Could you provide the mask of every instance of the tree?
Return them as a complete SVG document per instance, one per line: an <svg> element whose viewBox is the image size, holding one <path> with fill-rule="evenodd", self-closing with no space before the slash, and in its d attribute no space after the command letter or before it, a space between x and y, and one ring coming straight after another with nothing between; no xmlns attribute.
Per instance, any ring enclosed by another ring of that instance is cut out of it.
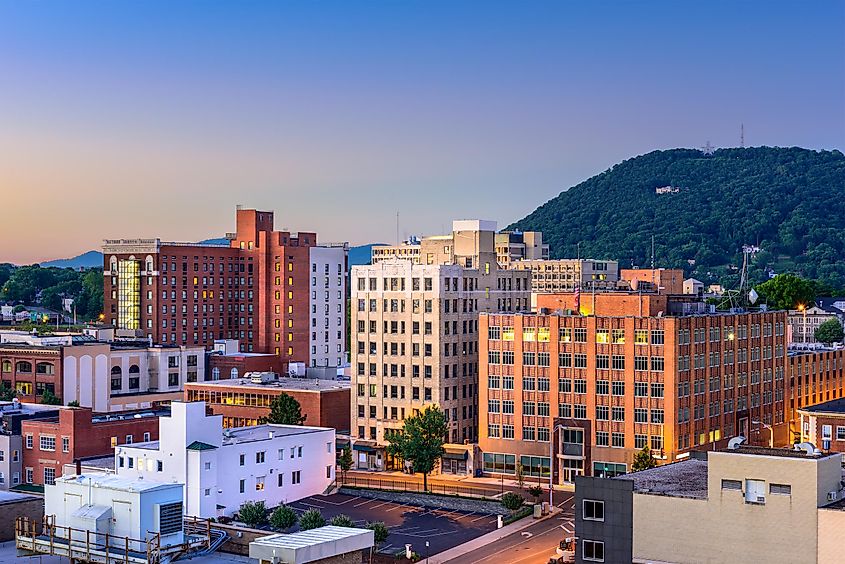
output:
<svg viewBox="0 0 845 564"><path fill-rule="evenodd" d="M260 423L265 424L265 423L285 425L302 425L308 416L302 416L300 403L295 398L285 393L283 393L273 398L270 405L271 409L269 415L260 419Z"/></svg>
<svg viewBox="0 0 845 564"><path fill-rule="evenodd" d="M353 458L351 449L347 446L342 449L341 455L338 462L341 470L342 481L343 479L345 481L346 472L350 470L353 464Z"/></svg>
<svg viewBox="0 0 845 564"><path fill-rule="evenodd" d="M304 531L326 526L326 521L318 509L309 509L302 514L299 519L299 527L301 531Z"/></svg>
<svg viewBox="0 0 845 564"><path fill-rule="evenodd" d="M297 522L298 518L296 513L293 509L286 505L279 505L270 515L269 522L272 527L277 530L284 530L294 526Z"/></svg>
<svg viewBox="0 0 845 564"><path fill-rule="evenodd" d="M524 498L518 494L511 492L507 492L501 496L501 501L502 505L507 509L512 512L517 510L522 506L524 502Z"/></svg>
<svg viewBox="0 0 845 564"><path fill-rule="evenodd" d="M790 309L794 310L800 307L811 307L816 297L814 284L810 281L791 274L781 274L759 285L755 289L771 308L786 310Z"/></svg>
<svg viewBox="0 0 845 564"><path fill-rule="evenodd" d="M40 403L46 405L62 405L61 399L56 396L51 390L45 389L41 396Z"/></svg>
<svg viewBox="0 0 845 564"><path fill-rule="evenodd" d="M634 457L632 465L632 472L635 472L656 467L657 463L651 453L650 447L646 444L641 451L638 452Z"/></svg>
<svg viewBox="0 0 845 564"><path fill-rule="evenodd" d="M821 324L815 329L814 336L816 341L828 345L841 342L845 336L845 332L839 319L834 318L826 321Z"/></svg>
<svg viewBox="0 0 845 564"><path fill-rule="evenodd" d="M17 394L16 390L7 385L6 385L5 381L0 381L0 401L11 401L15 398Z"/></svg>
<svg viewBox="0 0 845 564"><path fill-rule="evenodd" d="M330 524L334 526L354 528L355 524L353 520L349 517L343 514L339 514L334 517L330 520Z"/></svg>
<svg viewBox="0 0 845 564"><path fill-rule="evenodd" d="M372 530L374 533L374 543L376 547L377 547L387 540L387 538L389 535L389 530L387 526L382 522L370 522L365 525L365 528Z"/></svg>
<svg viewBox="0 0 845 564"><path fill-rule="evenodd" d="M516 479L518 484L521 489L524 484L524 466L520 463L516 463Z"/></svg>
<svg viewBox="0 0 845 564"><path fill-rule="evenodd" d="M68 402L67 406L70 407L80 407L79 401L75 400L71 400L73 401Z"/></svg>
<svg viewBox="0 0 845 564"><path fill-rule="evenodd" d="M239 520L250 527L256 527L262 525L267 522L267 512L264 500L255 502L249 501L241 505L238 514Z"/></svg>
<svg viewBox="0 0 845 564"><path fill-rule="evenodd" d="M527 492L534 498L534 502L537 503L540 497L543 493L542 487L538 485L528 487Z"/></svg>
<svg viewBox="0 0 845 564"><path fill-rule="evenodd" d="M445 451L443 445L447 430L445 415L436 406L428 406L417 415L413 415L405 419L402 429L385 437L388 442L387 451L394 456L398 456L412 464L414 471L422 473L424 490L427 490L427 475L433 471L437 462Z"/></svg>

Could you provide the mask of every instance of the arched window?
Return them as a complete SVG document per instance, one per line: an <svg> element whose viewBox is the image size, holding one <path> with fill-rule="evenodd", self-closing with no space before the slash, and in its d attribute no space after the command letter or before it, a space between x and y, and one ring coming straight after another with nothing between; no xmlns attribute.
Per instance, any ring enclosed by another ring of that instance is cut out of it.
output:
<svg viewBox="0 0 845 564"><path fill-rule="evenodd" d="M233 379L238 378L239 375L238 370L238 369L233 367L231 370L230 377Z"/></svg>
<svg viewBox="0 0 845 564"><path fill-rule="evenodd" d="M140 373L140 370L138 366L134 364L130 366L129 370L129 374L132 375L136 375Z"/></svg>
<svg viewBox="0 0 845 564"><path fill-rule="evenodd" d="M8 360L3 360L2 365L2 372L7 373L12 372L12 362Z"/></svg>
<svg viewBox="0 0 845 564"><path fill-rule="evenodd" d="M111 374L120 376L122 373L121 367L119 366L115 366L111 368Z"/></svg>
<svg viewBox="0 0 845 564"><path fill-rule="evenodd" d="M220 378L220 371L219 367L215 367L213 368L212 369L212 380L219 380Z"/></svg>
<svg viewBox="0 0 845 564"><path fill-rule="evenodd" d="M36 365L36 374L53 375L55 372L54 366L52 363L44 362L38 362Z"/></svg>
<svg viewBox="0 0 845 564"><path fill-rule="evenodd" d="M148 255L145 260L145 269L148 273L153 271L153 257L149 255Z"/></svg>
<svg viewBox="0 0 845 564"><path fill-rule="evenodd" d="M32 363L25 361L20 361L16 363L16 372L23 373L32 373Z"/></svg>

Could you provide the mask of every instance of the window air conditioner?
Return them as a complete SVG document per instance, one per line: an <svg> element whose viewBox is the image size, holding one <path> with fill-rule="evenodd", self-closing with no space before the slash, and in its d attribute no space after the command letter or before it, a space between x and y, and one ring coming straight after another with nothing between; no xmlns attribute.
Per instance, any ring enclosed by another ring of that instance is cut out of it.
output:
<svg viewBox="0 0 845 564"><path fill-rule="evenodd" d="M829 491L827 495L827 500L830 501L836 501L837 499L837 492L835 491Z"/></svg>

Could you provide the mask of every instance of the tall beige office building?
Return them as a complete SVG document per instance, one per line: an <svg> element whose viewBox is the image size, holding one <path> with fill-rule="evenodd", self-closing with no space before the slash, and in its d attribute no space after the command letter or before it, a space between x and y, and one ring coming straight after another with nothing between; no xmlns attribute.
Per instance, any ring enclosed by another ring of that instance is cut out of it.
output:
<svg viewBox="0 0 845 564"><path fill-rule="evenodd" d="M560 259L542 260L526 259L514 261L508 264L509 269L530 271L532 276L532 290L536 293L552 293L571 292L578 288L582 291L607 291L616 289L619 278L618 261L586 259Z"/></svg>
<svg viewBox="0 0 845 564"><path fill-rule="evenodd" d="M425 239L421 248L422 263L409 259L386 259L373 265L352 267L351 355L353 387L351 422L353 435L385 445L385 434L402 427L403 419L428 405L438 405L446 414L449 430L448 442L476 441L478 418L478 312L528 311L530 298L530 273L498 268L494 244L496 224L488 221L455 221L452 235Z"/></svg>

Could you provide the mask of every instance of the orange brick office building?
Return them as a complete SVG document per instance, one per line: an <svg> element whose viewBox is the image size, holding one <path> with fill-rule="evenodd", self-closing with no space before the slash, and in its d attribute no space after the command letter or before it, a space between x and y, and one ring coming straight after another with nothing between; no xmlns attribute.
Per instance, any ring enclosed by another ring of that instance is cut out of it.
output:
<svg viewBox="0 0 845 564"><path fill-rule="evenodd" d="M548 475L550 441L553 448L555 482L569 482L579 473L608 476L629 471L635 453L648 444L660 459L669 462L685 457L691 448L719 448L735 435L744 434L754 442L768 443L768 425L774 428L775 443L788 441L786 362L786 312L706 313L705 305L673 301L665 295L581 294L579 305L574 294L538 296L538 305L545 313L524 315L500 314L481 315L479 323L480 344L479 433L485 473L513 473L520 462L526 475Z"/></svg>

